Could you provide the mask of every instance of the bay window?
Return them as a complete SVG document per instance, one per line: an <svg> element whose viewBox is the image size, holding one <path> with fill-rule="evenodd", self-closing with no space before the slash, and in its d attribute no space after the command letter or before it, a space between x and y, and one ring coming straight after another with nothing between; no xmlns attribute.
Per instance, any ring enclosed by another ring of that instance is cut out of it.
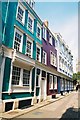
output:
<svg viewBox="0 0 80 120"><path fill-rule="evenodd" d="M12 84L15 85L19 85L20 77L21 68L14 66L13 65L12 77Z"/></svg>
<svg viewBox="0 0 80 120"><path fill-rule="evenodd" d="M13 66L12 75L12 85L16 85L20 86L18 85L22 86L26 86L30 87L30 70L25 69L15 66Z"/></svg>
<svg viewBox="0 0 80 120"><path fill-rule="evenodd" d="M23 69L23 86L29 86L30 84L30 71L28 70Z"/></svg>

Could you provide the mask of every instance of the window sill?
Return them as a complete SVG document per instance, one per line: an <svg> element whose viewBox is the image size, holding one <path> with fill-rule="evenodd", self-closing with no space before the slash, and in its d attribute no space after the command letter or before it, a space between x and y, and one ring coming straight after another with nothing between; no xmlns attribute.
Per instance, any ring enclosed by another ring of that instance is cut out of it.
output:
<svg viewBox="0 0 80 120"><path fill-rule="evenodd" d="M30 88L30 86L24 86L16 85L12 85L13 87L20 88Z"/></svg>
<svg viewBox="0 0 80 120"><path fill-rule="evenodd" d="M37 37L41 42L41 38L37 36Z"/></svg>
<svg viewBox="0 0 80 120"><path fill-rule="evenodd" d="M30 31L33 35L33 31L28 28L27 27L28 31Z"/></svg>
<svg viewBox="0 0 80 120"><path fill-rule="evenodd" d="M40 86L36 86L36 88L40 88Z"/></svg>
<svg viewBox="0 0 80 120"><path fill-rule="evenodd" d="M53 88L49 88L49 90L53 90Z"/></svg>
<svg viewBox="0 0 80 120"><path fill-rule="evenodd" d="M22 22L17 18L15 19L24 26L24 23Z"/></svg>

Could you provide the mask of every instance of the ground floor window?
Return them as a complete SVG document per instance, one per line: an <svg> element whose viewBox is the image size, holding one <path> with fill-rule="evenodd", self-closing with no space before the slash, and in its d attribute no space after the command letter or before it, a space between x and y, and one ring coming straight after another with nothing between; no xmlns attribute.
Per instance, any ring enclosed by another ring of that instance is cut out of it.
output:
<svg viewBox="0 0 80 120"><path fill-rule="evenodd" d="M12 77L12 84L15 85L19 85L20 77L21 68L14 66L13 65Z"/></svg>
<svg viewBox="0 0 80 120"><path fill-rule="evenodd" d="M54 89L57 89L57 78L58 77L54 76Z"/></svg>
<svg viewBox="0 0 80 120"><path fill-rule="evenodd" d="M40 69L37 69L36 74L36 86L39 87L40 85Z"/></svg>
<svg viewBox="0 0 80 120"><path fill-rule="evenodd" d="M19 67L15 66L13 66L12 75L12 85L19 85L19 83L22 83L22 86L29 86L30 84L30 70L23 69Z"/></svg>
<svg viewBox="0 0 80 120"><path fill-rule="evenodd" d="M30 82L30 71L29 70L25 70L24 68L23 73L23 86L29 86Z"/></svg>
<svg viewBox="0 0 80 120"><path fill-rule="evenodd" d="M53 75L49 75L49 89L53 89Z"/></svg>

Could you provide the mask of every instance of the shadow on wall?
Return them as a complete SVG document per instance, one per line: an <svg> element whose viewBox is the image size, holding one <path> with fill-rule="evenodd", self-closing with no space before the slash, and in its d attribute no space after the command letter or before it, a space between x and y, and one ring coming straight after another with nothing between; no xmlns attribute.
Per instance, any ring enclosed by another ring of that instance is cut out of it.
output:
<svg viewBox="0 0 80 120"><path fill-rule="evenodd" d="M60 119L61 120L80 120L80 109L71 107L67 109L65 113L64 113Z"/></svg>

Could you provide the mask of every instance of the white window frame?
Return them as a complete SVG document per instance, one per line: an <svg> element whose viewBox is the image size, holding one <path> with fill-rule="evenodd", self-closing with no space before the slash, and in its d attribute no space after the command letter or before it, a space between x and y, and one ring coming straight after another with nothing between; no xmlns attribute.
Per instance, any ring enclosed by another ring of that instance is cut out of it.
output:
<svg viewBox="0 0 80 120"><path fill-rule="evenodd" d="M49 42L52 46L53 43L52 42L52 36L50 32L49 35Z"/></svg>
<svg viewBox="0 0 80 120"><path fill-rule="evenodd" d="M40 62L41 62L41 47L37 45L36 46L36 59L38 62L37 57L37 48L39 48L40 50L39 61Z"/></svg>
<svg viewBox="0 0 80 120"><path fill-rule="evenodd" d="M21 39L21 41L20 45L19 52L22 52L23 40L23 34L20 30L19 31L16 27L14 31L14 37L13 44L13 48L14 50L15 38L15 34L16 32L22 36Z"/></svg>
<svg viewBox="0 0 80 120"><path fill-rule="evenodd" d="M23 86L27 86L30 87L30 74L29 76L29 84L24 84L23 82ZM25 70L27 69L23 69L23 74L24 74L24 70ZM26 70L29 71L30 73L30 70ZM23 76L24 76L25 75L23 75Z"/></svg>
<svg viewBox="0 0 80 120"><path fill-rule="evenodd" d="M54 89L57 89L57 76L54 76Z"/></svg>
<svg viewBox="0 0 80 120"><path fill-rule="evenodd" d="M52 90L53 88L53 75L50 74L49 77L49 90ZM52 77L52 80L50 81L50 77ZM50 88L50 83L51 81L51 86Z"/></svg>
<svg viewBox="0 0 80 120"><path fill-rule="evenodd" d="M57 65L57 59L55 54L50 50L50 64L56 67ZM54 64L53 62L54 59Z"/></svg>
<svg viewBox="0 0 80 120"><path fill-rule="evenodd" d="M30 53L27 53L27 42L28 40L31 44L31 58L33 57L33 43L32 38L31 40L28 36L26 42L26 52L27 56L29 56L30 57L28 54Z"/></svg>
<svg viewBox="0 0 80 120"><path fill-rule="evenodd" d="M35 31L33 31L34 29L34 18L31 13L28 12L28 19L27 26L28 30L32 33ZM30 28L29 30L28 23L29 25L28 21L29 23L29 16L32 21L32 31Z"/></svg>
<svg viewBox="0 0 80 120"><path fill-rule="evenodd" d="M18 66L13 65L12 68L12 77L14 76L13 73L13 67L20 68L20 73L19 80L19 84L13 84L13 78L12 79L12 85L19 86L20 84L21 72L21 68ZM16 74L15 76L17 76Z"/></svg>
<svg viewBox="0 0 80 120"><path fill-rule="evenodd" d="M14 65L13 66L21 68L20 69L20 75L19 84L18 85L16 84L12 84L12 86L21 87L19 86L24 87L28 87L30 91L31 89L31 84L32 74L32 70L24 68L19 67L21 66ZM29 86L23 85L23 71L24 69L30 71Z"/></svg>
<svg viewBox="0 0 80 120"><path fill-rule="evenodd" d="M43 29L42 27L43 31L42 29L43 34L42 35L44 36L42 36L47 42L47 30L45 26L43 24Z"/></svg>
<svg viewBox="0 0 80 120"><path fill-rule="evenodd" d="M43 61L43 57L42 59L42 63L46 65L47 63L47 54L44 50L43 53L44 55L45 53L45 64Z"/></svg>
<svg viewBox="0 0 80 120"><path fill-rule="evenodd" d="M41 41L41 26L38 22L37 24L37 35L36 33L37 39L38 37ZM40 30L40 36L38 36L38 27Z"/></svg>
<svg viewBox="0 0 80 120"><path fill-rule="evenodd" d="M25 9L21 3L18 3L17 10L16 18L20 23L24 25L25 21ZM19 7L24 11L23 16L23 18L21 22L17 17L18 13L18 12L18 7Z"/></svg>

